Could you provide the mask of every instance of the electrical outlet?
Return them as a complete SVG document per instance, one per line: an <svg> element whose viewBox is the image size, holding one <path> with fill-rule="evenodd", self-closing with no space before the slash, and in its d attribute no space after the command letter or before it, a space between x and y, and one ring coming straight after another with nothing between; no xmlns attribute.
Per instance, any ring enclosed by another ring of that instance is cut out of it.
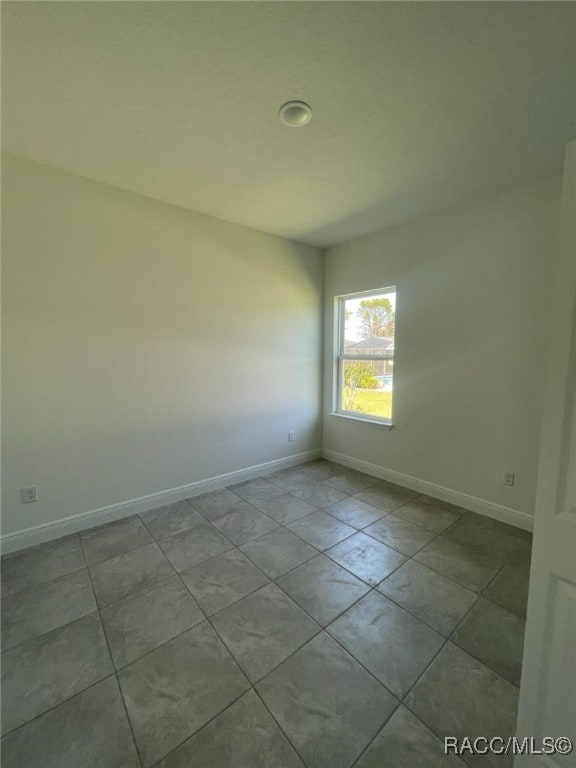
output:
<svg viewBox="0 0 576 768"><path fill-rule="evenodd" d="M38 488L35 484L34 486L25 487L20 490L20 494L22 503L30 503L38 501Z"/></svg>
<svg viewBox="0 0 576 768"><path fill-rule="evenodd" d="M515 473L511 472L505 472L503 481L505 485L512 486L514 486L515 482Z"/></svg>
<svg viewBox="0 0 576 768"><path fill-rule="evenodd" d="M289 431L288 434L288 442L294 442L294 431Z"/></svg>

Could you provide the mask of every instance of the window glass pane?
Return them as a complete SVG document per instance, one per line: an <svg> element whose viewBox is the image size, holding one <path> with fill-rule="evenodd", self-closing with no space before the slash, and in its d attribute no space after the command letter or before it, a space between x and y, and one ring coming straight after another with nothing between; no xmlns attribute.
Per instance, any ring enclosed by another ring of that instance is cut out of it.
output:
<svg viewBox="0 0 576 768"><path fill-rule="evenodd" d="M386 419L392 419L393 373L393 361L387 360L368 361L364 360L342 360L341 410Z"/></svg>
<svg viewBox="0 0 576 768"><path fill-rule="evenodd" d="M342 352L347 355L394 356L395 292L388 292L367 297L356 297L343 300L344 322L343 348Z"/></svg>

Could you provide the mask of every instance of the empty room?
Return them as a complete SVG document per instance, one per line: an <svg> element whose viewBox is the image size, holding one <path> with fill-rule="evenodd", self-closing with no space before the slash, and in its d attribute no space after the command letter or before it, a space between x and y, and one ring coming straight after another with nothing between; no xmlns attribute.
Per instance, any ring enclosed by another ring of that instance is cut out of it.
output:
<svg viewBox="0 0 576 768"><path fill-rule="evenodd" d="M572 2L106 1L1 2L2 266L1 765L7 768L566 768L576 766L576 8Z"/></svg>

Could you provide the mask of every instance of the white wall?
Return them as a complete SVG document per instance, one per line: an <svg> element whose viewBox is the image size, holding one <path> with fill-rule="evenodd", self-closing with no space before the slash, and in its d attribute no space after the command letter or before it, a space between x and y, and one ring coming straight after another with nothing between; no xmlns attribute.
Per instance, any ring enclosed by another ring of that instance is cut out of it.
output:
<svg viewBox="0 0 576 768"><path fill-rule="evenodd" d="M7 155L3 159L3 534L320 447L321 253L315 249L184 210ZM18 489L31 484L39 485L39 503L21 505ZM288 430L295 430L296 442L288 444Z"/></svg>
<svg viewBox="0 0 576 768"><path fill-rule="evenodd" d="M533 515L542 401L547 319L552 276L557 252L556 243L560 196L560 176L498 195L476 205L390 229L329 249L325 259L325 386L323 448L507 508ZM391 431L331 416L333 383L332 339L335 295L397 285L394 427ZM508 488L501 483L504 471L516 472L516 486Z"/></svg>

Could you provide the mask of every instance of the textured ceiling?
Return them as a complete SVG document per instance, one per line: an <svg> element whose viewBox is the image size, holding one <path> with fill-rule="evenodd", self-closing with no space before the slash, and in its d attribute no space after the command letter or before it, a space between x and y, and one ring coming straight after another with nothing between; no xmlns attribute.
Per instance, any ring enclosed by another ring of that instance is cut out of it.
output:
<svg viewBox="0 0 576 768"><path fill-rule="evenodd" d="M566 142L575 136L576 3L544 2L2 2L3 146L10 152L142 194L310 244L327 246L395 223L457 205L478 196L559 170ZM309 101L315 113L310 124L302 129L285 128L276 117L281 103L294 98Z"/></svg>

